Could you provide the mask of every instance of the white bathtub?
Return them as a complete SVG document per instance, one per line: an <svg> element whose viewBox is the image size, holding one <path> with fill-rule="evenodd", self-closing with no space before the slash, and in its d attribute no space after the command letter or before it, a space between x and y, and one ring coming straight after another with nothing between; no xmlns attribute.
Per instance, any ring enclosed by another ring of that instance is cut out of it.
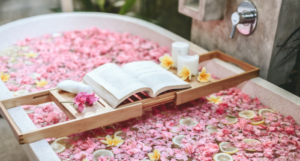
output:
<svg viewBox="0 0 300 161"><path fill-rule="evenodd" d="M32 37L40 36L46 34L71 30L88 28L92 26L118 32L126 32L146 38L156 42L163 46L170 46L173 41L182 41L189 42L191 47L190 54L202 54L208 51L190 42L171 32L160 27L142 20L129 17L112 14L100 13L59 13L32 17L12 22L2 26L0 26L0 50L12 44L29 36ZM238 85L236 86L244 92L252 97L256 97L264 104L285 115L289 115L293 116L298 124L300 124L300 98L260 78L255 78ZM22 146L30 160L55 161L59 159L47 142L44 139L33 143L22 145ZM242 69L217 59L213 59L204 63L210 73L212 73L221 78L230 76L244 71L240 70ZM30 131L36 128L24 110L20 107L16 107L8 110L14 120L22 132ZM0 79L0 99L5 99L13 97L2 81Z"/></svg>

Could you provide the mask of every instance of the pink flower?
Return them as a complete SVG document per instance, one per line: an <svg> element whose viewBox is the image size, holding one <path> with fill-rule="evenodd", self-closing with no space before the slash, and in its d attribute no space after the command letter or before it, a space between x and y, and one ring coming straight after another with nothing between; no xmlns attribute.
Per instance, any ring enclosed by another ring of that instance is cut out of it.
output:
<svg viewBox="0 0 300 161"><path fill-rule="evenodd" d="M192 130L198 131L202 131L204 127L204 125L203 125L199 123L200 124L198 124L192 128L194 129Z"/></svg>
<svg viewBox="0 0 300 161"><path fill-rule="evenodd" d="M78 93L74 99L74 103L78 106L78 110L81 112L83 111L85 103L87 103L89 106L94 105L92 104L100 98L95 97L95 93L89 94L86 93L88 92L82 92Z"/></svg>
<svg viewBox="0 0 300 161"><path fill-rule="evenodd" d="M294 134L295 133L295 129L291 127L285 127L284 131L285 129L285 133L286 132L289 134Z"/></svg>
<svg viewBox="0 0 300 161"><path fill-rule="evenodd" d="M85 102L86 102L86 97L87 93L85 92L80 92L82 93L78 93L74 99L74 103L78 106L78 109L81 113L83 111Z"/></svg>

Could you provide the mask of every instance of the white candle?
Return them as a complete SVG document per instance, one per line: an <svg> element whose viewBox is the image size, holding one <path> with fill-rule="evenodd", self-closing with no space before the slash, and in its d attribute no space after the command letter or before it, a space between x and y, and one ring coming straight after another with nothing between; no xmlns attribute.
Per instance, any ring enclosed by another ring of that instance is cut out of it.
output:
<svg viewBox="0 0 300 161"><path fill-rule="evenodd" d="M199 56L197 55L190 56L188 55L179 55L178 58L178 62L177 69L178 71L182 70L183 66L185 66L190 69L192 74L195 75L199 74L198 73L199 60Z"/></svg>
<svg viewBox="0 0 300 161"><path fill-rule="evenodd" d="M174 62L174 66L177 67L178 57L180 55L188 55L189 53L189 44L185 42L176 42L172 43L172 58Z"/></svg>

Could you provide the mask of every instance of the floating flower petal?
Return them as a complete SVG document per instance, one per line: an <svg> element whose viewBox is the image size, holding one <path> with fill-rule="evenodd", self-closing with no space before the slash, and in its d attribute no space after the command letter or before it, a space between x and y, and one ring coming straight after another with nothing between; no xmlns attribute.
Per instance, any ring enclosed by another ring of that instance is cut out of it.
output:
<svg viewBox="0 0 300 161"><path fill-rule="evenodd" d="M207 73L206 74L206 69L207 68L203 67L197 78L198 81L201 82L208 82L210 80L211 76L211 74Z"/></svg>
<svg viewBox="0 0 300 161"><path fill-rule="evenodd" d="M160 65L161 66L166 69L168 69L174 66L174 62L171 57L167 54L165 54L165 55L159 58L160 62L161 62Z"/></svg>
<svg viewBox="0 0 300 161"><path fill-rule="evenodd" d="M185 66L183 66L182 70L178 72L178 76L183 77L180 79L185 80L188 78L190 81L191 79L192 74L190 70L190 69Z"/></svg>

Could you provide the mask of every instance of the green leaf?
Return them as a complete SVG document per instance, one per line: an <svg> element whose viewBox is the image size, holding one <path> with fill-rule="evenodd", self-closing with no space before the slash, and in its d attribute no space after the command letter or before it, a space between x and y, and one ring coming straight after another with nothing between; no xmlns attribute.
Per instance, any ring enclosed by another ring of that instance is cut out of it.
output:
<svg viewBox="0 0 300 161"><path fill-rule="evenodd" d="M136 1L137 0L126 0L125 4L122 6L119 12L119 14L125 15L123 14L125 14L132 8Z"/></svg>
<svg viewBox="0 0 300 161"><path fill-rule="evenodd" d="M106 0L96 0L96 2L103 13L104 11L105 13L105 4Z"/></svg>

